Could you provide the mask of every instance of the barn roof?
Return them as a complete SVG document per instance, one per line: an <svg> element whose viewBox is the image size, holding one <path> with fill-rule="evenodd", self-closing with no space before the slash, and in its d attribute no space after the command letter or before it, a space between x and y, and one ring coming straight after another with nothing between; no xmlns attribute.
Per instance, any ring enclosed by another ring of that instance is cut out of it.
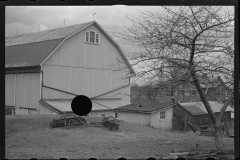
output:
<svg viewBox="0 0 240 160"><path fill-rule="evenodd" d="M54 51L57 48L67 39L90 25L95 24L105 35L118 49L120 53L128 68L130 69L131 73L135 73L129 62L120 47L103 29L96 21L91 21L91 22L79 24L71 26L64 27L38 32L10 37L5 37L5 68L17 67L36 66L40 66Z"/></svg>
<svg viewBox="0 0 240 160"><path fill-rule="evenodd" d="M115 109L115 111L121 111L132 112L136 112L151 113L156 111L162 109L177 105L178 104L168 103L145 103L141 104L142 107L139 106L139 104L131 104L120 107Z"/></svg>
<svg viewBox="0 0 240 160"><path fill-rule="evenodd" d="M18 67L35 66L39 65L42 61L44 59L64 40L62 39L57 39L53 40L49 40L45 41L26 44L18 45L11 47L6 47L5 52L6 57L5 58L5 67L7 68L14 67Z"/></svg>
<svg viewBox="0 0 240 160"><path fill-rule="evenodd" d="M73 99L43 99L39 101L42 105L54 111L61 113L68 112L72 112L71 106L72 100ZM96 111L111 110L120 106L128 104L128 102L125 102L120 99L108 98L104 98L100 99L93 99L92 102L92 111Z"/></svg>

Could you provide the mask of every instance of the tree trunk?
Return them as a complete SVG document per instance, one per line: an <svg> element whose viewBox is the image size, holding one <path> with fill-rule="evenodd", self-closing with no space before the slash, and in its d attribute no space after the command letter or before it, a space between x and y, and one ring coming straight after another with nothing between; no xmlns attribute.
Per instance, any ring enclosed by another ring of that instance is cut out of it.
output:
<svg viewBox="0 0 240 160"><path fill-rule="evenodd" d="M223 127L220 121L217 121L215 125L215 145L217 150L220 151L224 151L224 147L222 139L223 129Z"/></svg>
<svg viewBox="0 0 240 160"><path fill-rule="evenodd" d="M222 125L220 120L215 114L211 108L211 107L204 93L203 92L203 91L197 78L196 77L194 70L191 73L191 75L193 79L195 86L197 89L199 93L201 99L210 117L214 124L215 130L215 141L216 149L220 151L224 151L224 147L222 139L223 127L223 125Z"/></svg>

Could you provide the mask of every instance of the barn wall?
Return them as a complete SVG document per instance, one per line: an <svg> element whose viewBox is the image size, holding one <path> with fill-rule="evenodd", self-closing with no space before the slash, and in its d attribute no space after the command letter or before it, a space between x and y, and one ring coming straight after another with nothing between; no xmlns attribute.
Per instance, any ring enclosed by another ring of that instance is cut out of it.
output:
<svg viewBox="0 0 240 160"><path fill-rule="evenodd" d="M15 84L15 74L5 74L5 105L10 106L15 106L14 101Z"/></svg>
<svg viewBox="0 0 240 160"><path fill-rule="evenodd" d="M144 113L138 113L122 112L116 112L118 115L118 119L121 120L126 121L124 122L136 123L138 124L150 126L150 120L151 122L150 114Z"/></svg>
<svg viewBox="0 0 240 160"><path fill-rule="evenodd" d="M127 86L125 87L110 93L106 94L102 96L96 97L99 98L121 98L122 100L130 103L130 86Z"/></svg>
<svg viewBox="0 0 240 160"><path fill-rule="evenodd" d="M17 74L16 81L16 108L23 107L39 109L38 107L40 96L40 74L38 73L31 73L27 74Z"/></svg>
<svg viewBox="0 0 240 160"><path fill-rule="evenodd" d="M151 114L151 126L155 128L159 128L165 130L173 129L172 128L172 121L173 109L172 107L168 107L168 108L155 112ZM165 119L160 119L160 111L165 111Z"/></svg>
<svg viewBox="0 0 240 160"><path fill-rule="evenodd" d="M19 115L36 114L40 113L42 114L53 113L52 111L39 104L40 96L40 91L41 87L40 82L40 74L38 73L26 73L22 74L5 74L5 80L6 78L5 87L5 105L12 106L16 106L14 108L13 114ZM15 105L14 104L14 97L15 99ZM30 110L32 109L37 109L35 110ZM31 109L26 109L26 108L30 108Z"/></svg>
<svg viewBox="0 0 240 160"><path fill-rule="evenodd" d="M44 87L43 88L42 93L43 91L42 98L43 99L72 99L76 96L72 95L58 91Z"/></svg>
<svg viewBox="0 0 240 160"><path fill-rule="evenodd" d="M116 59L121 57L117 49L98 29L95 25L91 25L86 29L66 40L47 61L43 64L42 69L44 73L44 85L59 89L80 95L85 95L89 97L93 97L102 94L129 84L129 79L124 77L129 73L129 69L127 68L125 64L120 64L126 68L125 70L115 71L111 71L116 68L116 64L119 64ZM100 45L92 44L85 43L85 32L90 30L94 30L100 34ZM62 97L60 94L56 93L56 97Z"/></svg>

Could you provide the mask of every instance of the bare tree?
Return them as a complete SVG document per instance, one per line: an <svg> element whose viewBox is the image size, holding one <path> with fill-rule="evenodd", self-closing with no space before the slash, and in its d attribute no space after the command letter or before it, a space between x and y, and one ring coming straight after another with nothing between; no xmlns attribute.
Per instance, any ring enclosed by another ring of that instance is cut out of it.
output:
<svg viewBox="0 0 240 160"><path fill-rule="evenodd" d="M149 82L151 81L157 85L160 83L156 80L160 73L165 76L165 82L170 81L178 83L184 80L185 83L191 83L196 87L201 99L215 126L215 143L218 150L224 150L224 146L222 140L222 132L223 126L221 122L224 112L227 107L233 100L233 93L224 104L220 112L220 116L216 116L211 107L206 97L207 91L204 92L202 86L207 82L201 79L201 75L204 74L216 76L221 76L229 86L233 86L233 71L234 45L233 41L234 29L234 18L226 8L209 6L183 6L179 7L163 7L164 11L160 13L153 13L150 11L141 12L141 17L135 20L130 19L133 24L131 28L127 28L122 32L117 35L129 41L138 48L129 58L134 67L136 65L139 71L136 75L142 77ZM177 76L171 76L170 72L173 72L174 68L178 70ZM162 64L164 64L164 70L162 70Z"/></svg>

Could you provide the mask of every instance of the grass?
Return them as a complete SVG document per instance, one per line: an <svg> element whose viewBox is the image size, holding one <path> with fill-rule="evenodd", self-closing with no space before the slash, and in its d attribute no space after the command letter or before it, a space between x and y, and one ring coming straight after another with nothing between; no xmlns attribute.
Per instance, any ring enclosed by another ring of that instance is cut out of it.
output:
<svg viewBox="0 0 240 160"><path fill-rule="evenodd" d="M57 158L55 159L64 158L72 159L79 158L99 158L116 159L119 157L124 157L128 159L135 158L141 158L146 159L150 157L159 157L159 155L167 156L172 149L183 149L190 150L195 148L196 144L199 143L199 149L215 149L214 138L201 136L194 134L189 135L189 134L178 132L165 131L144 126L125 122L119 122L120 126L119 131L111 131L105 128L99 127L82 127L58 128L52 129L48 127L52 119L57 119L59 115L32 115L30 116L6 116L6 158L12 159L15 158L22 158L27 159L35 157L40 159L49 158ZM224 144L227 149L233 149L234 143L232 138L224 138ZM94 121L101 121L101 118L85 118L87 122Z"/></svg>

